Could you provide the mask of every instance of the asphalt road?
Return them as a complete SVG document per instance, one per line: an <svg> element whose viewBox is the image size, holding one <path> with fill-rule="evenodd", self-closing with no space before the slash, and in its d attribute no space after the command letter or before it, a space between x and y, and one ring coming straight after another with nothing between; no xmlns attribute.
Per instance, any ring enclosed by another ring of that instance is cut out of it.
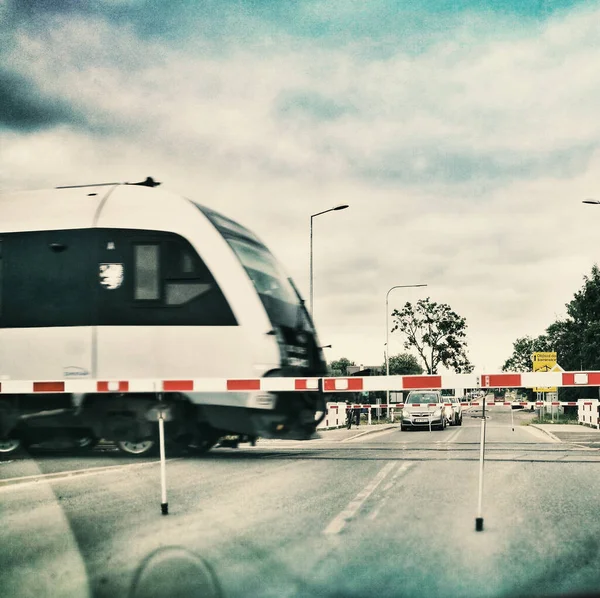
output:
<svg viewBox="0 0 600 598"><path fill-rule="evenodd" d="M438 431L399 432L398 427L364 435L365 429L332 431L308 442L259 441L258 446L215 450L204 457L173 459L167 463L170 515L160 516L159 467L155 461L125 458L110 450L79 457L52 453L0 463L0 587L2 596L127 596L137 567L151 551L164 546L184 546L210 563L226 597L257 596L551 596L587 591L593 593L600 588L600 519L598 515L600 451L566 442L557 442L542 431L519 425L529 414L515 413L515 431L511 427L510 411L491 411L488 419L483 511L485 530L474 532L477 500L480 420L465 414L464 426ZM168 567L161 574L170 598L185 584L182 568Z"/></svg>

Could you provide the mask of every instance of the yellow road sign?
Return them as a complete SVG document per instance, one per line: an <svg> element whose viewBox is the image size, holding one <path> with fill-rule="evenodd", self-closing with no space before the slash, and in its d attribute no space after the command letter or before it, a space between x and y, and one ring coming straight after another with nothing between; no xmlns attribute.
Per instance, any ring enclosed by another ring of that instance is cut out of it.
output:
<svg viewBox="0 0 600 598"><path fill-rule="evenodd" d="M563 371L561 367L557 363L557 352L534 352L532 355L533 372L541 371L550 372ZM534 387L534 392L557 392L557 387Z"/></svg>
<svg viewBox="0 0 600 598"><path fill-rule="evenodd" d="M557 352L534 352L532 355L532 360L535 364L535 362L551 362L556 365L557 359Z"/></svg>

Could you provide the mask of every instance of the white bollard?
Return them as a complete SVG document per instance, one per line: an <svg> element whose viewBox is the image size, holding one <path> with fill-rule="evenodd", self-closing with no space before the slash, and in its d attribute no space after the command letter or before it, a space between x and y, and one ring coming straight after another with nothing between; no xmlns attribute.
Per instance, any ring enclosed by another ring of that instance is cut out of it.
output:
<svg viewBox="0 0 600 598"><path fill-rule="evenodd" d="M158 419L159 429L160 461L161 461L161 512L164 516L168 514L168 508L166 484L166 457L165 450L164 427L164 414L161 408Z"/></svg>
<svg viewBox="0 0 600 598"><path fill-rule="evenodd" d="M482 507L483 487L484 465L485 439L485 434L486 420L484 415L481 424L480 449L479 480L478 499L478 505L476 521L476 531L483 531L483 520Z"/></svg>

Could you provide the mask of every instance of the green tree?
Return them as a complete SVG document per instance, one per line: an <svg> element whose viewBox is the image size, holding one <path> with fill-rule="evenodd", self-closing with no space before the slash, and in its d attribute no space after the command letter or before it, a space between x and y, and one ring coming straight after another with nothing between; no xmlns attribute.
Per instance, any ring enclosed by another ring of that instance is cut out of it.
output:
<svg viewBox="0 0 600 598"><path fill-rule="evenodd" d="M513 343L513 354L507 359L502 367L502 371L521 372L528 372L532 371L532 353L540 351L552 351L552 343L550 339L547 335L541 335L535 338L527 336L519 338Z"/></svg>
<svg viewBox="0 0 600 598"><path fill-rule="evenodd" d="M428 374L435 374L440 365L459 373L467 373L474 370L467 356L466 333L467 326L465 318L460 316L450 308L448 304L434 302L429 298L419 300L414 306L408 301L400 311L395 310L391 313L396 322L390 332L398 330L405 335L404 347L408 349L415 348Z"/></svg>
<svg viewBox="0 0 600 598"><path fill-rule="evenodd" d="M600 370L600 271L597 265L593 265L590 275L583 276L584 283L567 305L567 316L550 324L545 333L534 339L524 337L517 339L513 345L513 353L505 363L502 369L517 371L531 371L531 352L536 351L557 351L557 362L567 371L588 370ZM572 400L576 398L597 397L599 392L594 388L583 387L575 389L559 389L561 400Z"/></svg>
<svg viewBox="0 0 600 598"><path fill-rule="evenodd" d="M407 353L403 353L389 357L389 371L390 375L418 375L423 373L423 369L414 355ZM385 360L382 367L382 372L387 373Z"/></svg>
<svg viewBox="0 0 600 598"><path fill-rule="evenodd" d="M576 292L573 299L567 306L567 318L556 322L548 328L547 333L553 336L556 344L562 355L561 359L566 365L561 364L566 369L576 369L593 370L600 369L600 271L597 265L593 265L590 276L584 276L584 283L582 288Z"/></svg>
<svg viewBox="0 0 600 598"><path fill-rule="evenodd" d="M333 376L347 376L347 370L348 366L352 366L356 365L354 361L350 361L347 357L342 357L338 360L333 360L330 364L330 369Z"/></svg>

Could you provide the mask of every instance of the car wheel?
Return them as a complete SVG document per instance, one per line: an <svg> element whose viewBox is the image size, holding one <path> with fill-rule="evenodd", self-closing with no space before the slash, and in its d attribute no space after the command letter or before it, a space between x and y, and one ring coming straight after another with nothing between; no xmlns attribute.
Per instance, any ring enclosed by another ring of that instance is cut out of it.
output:
<svg viewBox="0 0 600 598"><path fill-rule="evenodd" d="M150 454L155 448L155 441L148 439L135 441L119 441L116 443L119 450L129 455L140 456L144 456Z"/></svg>
<svg viewBox="0 0 600 598"><path fill-rule="evenodd" d="M458 426L462 426L462 414L457 423Z"/></svg>

